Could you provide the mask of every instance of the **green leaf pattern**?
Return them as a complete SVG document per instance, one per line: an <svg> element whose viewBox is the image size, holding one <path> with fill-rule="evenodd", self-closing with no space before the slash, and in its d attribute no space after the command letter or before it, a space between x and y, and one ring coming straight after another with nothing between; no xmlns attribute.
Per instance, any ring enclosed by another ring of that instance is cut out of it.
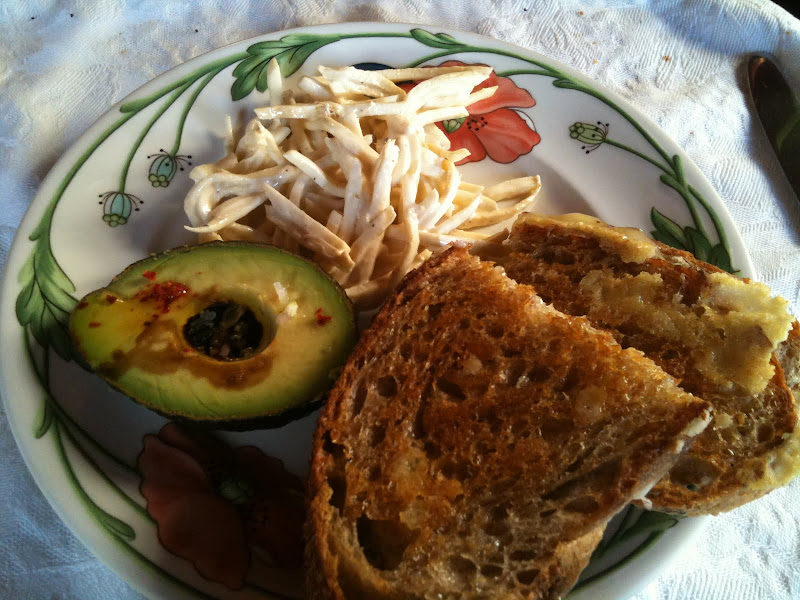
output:
<svg viewBox="0 0 800 600"><path fill-rule="evenodd" d="M422 29L411 29L411 35L414 39L423 44L430 47L445 49L449 50L455 53L459 51L464 45L451 36L445 33L440 33L434 34Z"/></svg>
<svg viewBox="0 0 800 600"><path fill-rule="evenodd" d="M71 294L74 290L74 286L58 264L50 248L48 227L46 240L41 238L35 233L30 238L37 241L34 250L25 263L19 275L19 280L23 287L16 301L16 311L17 320L23 328L29 329L41 347L54 349L59 356L66 360L70 360L74 354L67 328L68 316L77 302Z"/></svg>
<svg viewBox="0 0 800 600"><path fill-rule="evenodd" d="M275 58L279 64L282 77L288 77L296 72L313 53L324 46L339 40L342 36L334 35L320 35L290 34L278 40L261 42L251 45L247 50L248 57L241 61L234 70L233 75L236 79L231 88L231 96L234 101L242 99L254 91L264 92L268 89L267 68L269 61Z"/></svg>

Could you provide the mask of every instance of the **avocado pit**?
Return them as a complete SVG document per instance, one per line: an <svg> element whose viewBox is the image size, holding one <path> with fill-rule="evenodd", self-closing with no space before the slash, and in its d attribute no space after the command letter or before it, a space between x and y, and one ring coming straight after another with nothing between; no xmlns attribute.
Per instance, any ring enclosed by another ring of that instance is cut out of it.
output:
<svg viewBox="0 0 800 600"><path fill-rule="evenodd" d="M232 361L250 358L265 348L274 337L274 327L269 335L265 337L265 327L248 306L229 300L215 302L190 318L183 327L183 335L189 345L197 351L217 360Z"/></svg>

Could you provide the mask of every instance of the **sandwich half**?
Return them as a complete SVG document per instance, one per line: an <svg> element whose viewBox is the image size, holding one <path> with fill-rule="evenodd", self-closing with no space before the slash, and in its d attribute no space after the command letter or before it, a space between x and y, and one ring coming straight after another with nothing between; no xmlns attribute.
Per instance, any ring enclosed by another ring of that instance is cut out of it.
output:
<svg viewBox="0 0 800 600"><path fill-rule="evenodd" d="M650 239L637 229L611 227L595 218L578 214L554 216L527 214L517 219L508 237L500 246L485 246L479 252L499 262L514 281L531 285L544 300L563 313L585 316L595 327L609 332L624 347L637 348L675 378L683 389L713 404L714 421L647 497L656 510L695 515L728 511L788 482L800 469L800 445L795 401L786 381L798 379L798 330L782 298L772 297L768 286L729 274L686 253Z"/></svg>
<svg viewBox="0 0 800 600"><path fill-rule="evenodd" d="M331 394L317 426L308 485L307 546L308 597L320 599L431 599L501 598L558 599L571 588L599 540L606 521L633 499L645 495L710 421L709 404L679 389L674 379L635 349L624 350L609 334L594 329L585 318L567 316L546 305L529 286L515 284L500 269L469 254L465 248L449 248L407 276L362 337Z"/></svg>

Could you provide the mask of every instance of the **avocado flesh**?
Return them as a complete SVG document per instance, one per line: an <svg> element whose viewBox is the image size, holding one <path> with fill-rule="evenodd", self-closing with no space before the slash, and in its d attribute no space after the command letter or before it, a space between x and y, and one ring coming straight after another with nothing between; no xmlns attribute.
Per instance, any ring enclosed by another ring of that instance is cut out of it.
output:
<svg viewBox="0 0 800 600"><path fill-rule="evenodd" d="M352 306L341 287L314 263L271 246L239 242L217 242L167 251L131 265L108 285L87 295L72 312L69 325L73 340L91 368L116 388L143 405L168 416L221 424L277 415L315 400L330 387L357 338ZM264 335L260 344L246 357L235 360L216 359L193 347L184 334L184 326L195 315L222 301L246 306L263 326ZM291 317L285 307L295 301L298 311ZM288 301L280 297L275 282L285 289Z"/></svg>

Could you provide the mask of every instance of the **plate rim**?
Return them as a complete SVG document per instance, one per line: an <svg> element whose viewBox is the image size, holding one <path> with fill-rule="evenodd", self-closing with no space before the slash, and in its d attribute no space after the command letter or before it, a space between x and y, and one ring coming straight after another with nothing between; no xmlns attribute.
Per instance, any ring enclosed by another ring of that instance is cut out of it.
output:
<svg viewBox="0 0 800 600"><path fill-rule="evenodd" d="M535 50L477 33L440 25L371 21L337 22L283 29L236 41L207 51L176 65L146 82L109 107L82 133L70 144L44 177L17 228L4 265L2 293L0 300L0 339L15 341L4 347L0 356L10 356L9 345L18 350L22 329L15 317L14 304L20 289L18 278L21 267L31 248L30 234L48 209L53 192L80 154L114 118L123 104L180 77L184 73L233 51L256 43L298 33L318 33L354 31L390 31L407 32L412 29L422 28L480 39L488 46L503 46L521 54L547 62L607 95L631 114L648 130L656 133L684 156L689 179L701 181L710 192L709 201L722 219L732 245L736 247L736 262L743 274L752 275L753 267L749 252L727 207L712 184L692 159L663 128L619 93L575 68ZM160 597L175 585L151 574L141 575L135 561L106 540L95 522L85 518L85 512L74 498L59 498L57 494L69 483L54 486L46 481L46 468L36 460L41 451L33 451L31 440L23 441L23 425L12 418L14 398L20 397L14 391L13 380L32 379L21 387L38 387L29 373L10 375L7 360L2 360L0 370L0 391L12 433L29 473L60 519L92 554L130 586L149 597ZM648 574L627 577L624 594L631 595L668 568L669 561L661 558L658 567L647 569ZM678 548L667 557L676 560L680 549L689 544L703 530L707 518L696 518L682 526L686 531ZM583 589L594 589L596 583Z"/></svg>

